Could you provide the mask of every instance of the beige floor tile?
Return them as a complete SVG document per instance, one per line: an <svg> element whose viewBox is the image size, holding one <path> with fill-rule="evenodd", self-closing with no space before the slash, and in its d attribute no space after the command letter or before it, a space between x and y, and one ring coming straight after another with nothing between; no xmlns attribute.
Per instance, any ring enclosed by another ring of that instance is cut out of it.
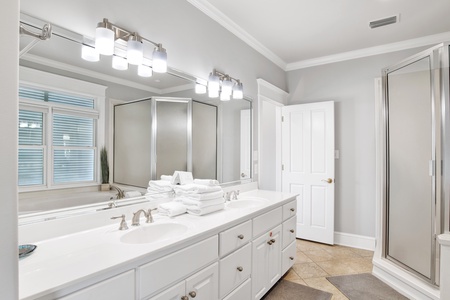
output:
<svg viewBox="0 0 450 300"><path fill-rule="evenodd" d="M295 263L302 263L309 262L313 262L309 257L304 254L306 253L299 251L301 250L297 250L296 254Z"/></svg>
<svg viewBox="0 0 450 300"><path fill-rule="evenodd" d="M349 248L350 250L351 251L361 256L368 257L373 257L374 252L369 250L353 248Z"/></svg>
<svg viewBox="0 0 450 300"><path fill-rule="evenodd" d="M354 258L346 260L348 265L356 272L354 273L371 273L373 268L373 266L372 262L366 259L362 258Z"/></svg>
<svg viewBox="0 0 450 300"><path fill-rule="evenodd" d="M349 274L353 274L357 273L348 263L348 259L334 259L329 261L317 262L317 263L322 269L332 276Z"/></svg>
<svg viewBox="0 0 450 300"><path fill-rule="evenodd" d="M333 258L334 259L355 258L357 258L361 257L360 255L354 252L350 249L345 247L328 247L330 248L326 248L323 250L330 254Z"/></svg>
<svg viewBox="0 0 450 300"><path fill-rule="evenodd" d="M332 294L333 294L332 300L348 300L348 298L344 295L332 284L324 277L319 277L317 278L312 278L306 279L304 280L307 285L313 288L328 292Z"/></svg>
<svg viewBox="0 0 450 300"><path fill-rule="evenodd" d="M293 268L296 273L303 279L315 277L321 277L328 276L327 272L326 272L315 263L300 263L298 264L294 264Z"/></svg>
<svg viewBox="0 0 450 300"><path fill-rule="evenodd" d="M300 276L291 268L291 269L288 270L288 271L283 277L284 280L292 281L297 280L301 280Z"/></svg>
<svg viewBox="0 0 450 300"><path fill-rule="evenodd" d="M297 249L301 251L308 251L321 250L322 247L320 243L312 242L304 240L297 240Z"/></svg>
<svg viewBox="0 0 450 300"><path fill-rule="evenodd" d="M325 261L333 259L333 255L332 255L326 251L321 249L318 250L306 251L303 252L303 253L314 262L323 261Z"/></svg>
<svg viewBox="0 0 450 300"><path fill-rule="evenodd" d="M300 279L301 278L297 279L289 279L289 280L284 278L284 280L288 280L288 281L300 284L307 286L307 285L304 280Z"/></svg>

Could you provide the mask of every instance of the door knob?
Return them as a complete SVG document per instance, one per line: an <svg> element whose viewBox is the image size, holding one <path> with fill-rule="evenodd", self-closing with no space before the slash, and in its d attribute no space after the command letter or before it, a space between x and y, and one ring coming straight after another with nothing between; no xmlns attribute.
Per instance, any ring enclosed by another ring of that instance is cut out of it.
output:
<svg viewBox="0 0 450 300"><path fill-rule="evenodd" d="M326 179L323 179L320 181L325 182L329 184L330 184L334 181L330 178Z"/></svg>

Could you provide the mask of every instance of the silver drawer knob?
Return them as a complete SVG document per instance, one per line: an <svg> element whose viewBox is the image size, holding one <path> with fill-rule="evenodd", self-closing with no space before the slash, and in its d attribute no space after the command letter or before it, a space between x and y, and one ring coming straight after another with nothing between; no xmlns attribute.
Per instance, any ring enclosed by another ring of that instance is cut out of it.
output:
<svg viewBox="0 0 450 300"><path fill-rule="evenodd" d="M292 257L289 257L290 260L294 260L294 257L290 256Z"/></svg>
<svg viewBox="0 0 450 300"><path fill-rule="evenodd" d="M295 208L291 208L290 211L294 212L295 210Z"/></svg>
<svg viewBox="0 0 450 300"><path fill-rule="evenodd" d="M191 291L190 293L189 291L189 296L193 298L197 297L196 296L196 292L195 291Z"/></svg>
<svg viewBox="0 0 450 300"><path fill-rule="evenodd" d="M244 235L241 234L237 236L238 238L242 240L243 238L244 240Z"/></svg>
<svg viewBox="0 0 450 300"><path fill-rule="evenodd" d="M243 271L243 267L239 266L238 268L237 266L237 270L240 272L241 272Z"/></svg>
<svg viewBox="0 0 450 300"><path fill-rule="evenodd" d="M290 232L293 233L296 231L293 229L291 229Z"/></svg>
<svg viewBox="0 0 450 300"><path fill-rule="evenodd" d="M182 295L181 300L189 300L189 297L185 296L183 296Z"/></svg>

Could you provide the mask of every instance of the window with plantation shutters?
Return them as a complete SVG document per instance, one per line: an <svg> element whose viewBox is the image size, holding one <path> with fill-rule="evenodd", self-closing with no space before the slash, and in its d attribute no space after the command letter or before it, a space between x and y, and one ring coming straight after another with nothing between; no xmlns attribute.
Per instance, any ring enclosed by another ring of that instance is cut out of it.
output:
<svg viewBox="0 0 450 300"><path fill-rule="evenodd" d="M19 87L20 104L19 117L19 186L26 187L41 186L46 187L62 185L64 186L84 183L95 182L96 166L96 121L98 117L98 111L94 109L95 105L95 99L80 96L25 87Z"/></svg>

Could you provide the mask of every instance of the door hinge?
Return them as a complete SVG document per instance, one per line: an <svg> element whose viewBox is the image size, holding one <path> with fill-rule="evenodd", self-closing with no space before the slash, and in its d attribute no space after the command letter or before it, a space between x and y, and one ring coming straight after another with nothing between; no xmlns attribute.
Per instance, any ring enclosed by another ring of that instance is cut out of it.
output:
<svg viewBox="0 0 450 300"><path fill-rule="evenodd" d="M284 164L282 164L281 169L283 172L284 170Z"/></svg>
<svg viewBox="0 0 450 300"><path fill-rule="evenodd" d="M284 122L284 116L282 116L281 119L282 122Z"/></svg>

